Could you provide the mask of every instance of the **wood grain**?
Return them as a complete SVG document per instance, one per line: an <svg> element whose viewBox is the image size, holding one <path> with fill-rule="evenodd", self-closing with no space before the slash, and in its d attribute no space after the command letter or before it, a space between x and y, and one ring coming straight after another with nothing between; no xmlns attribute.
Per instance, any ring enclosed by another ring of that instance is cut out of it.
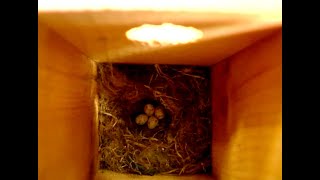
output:
<svg viewBox="0 0 320 180"><path fill-rule="evenodd" d="M93 106L92 95L95 94L92 84L93 76L92 63L73 46L43 24L38 23L38 83L38 178L41 180L85 180L89 179L89 169L92 159L91 154L93 147L91 140L91 133L93 113Z"/></svg>
<svg viewBox="0 0 320 180"><path fill-rule="evenodd" d="M195 180L193 179L200 180L212 180L214 179L210 176L204 175L181 176L167 176L163 175L159 176L160 175L154 176L148 176L142 175L144 176L139 175L127 174L118 173L110 171L105 171L103 172L98 172L95 176L94 180L127 180L131 179L142 180Z"/></svg>
<svg viewBox="0 0 320 180"><path fill-rule="evenodd" d="M258 43L215 65L212 76L213 82L213 109L214 113L213 134L213 169L215 178L219 180L278 180L282 179L282 73L282 35L279 31L278 33Z"/></svg>
<svg viewBox="0 0 320 180"><path fill-rule="evenodd" d="M282 36L281 32L267 38L259 43L255 42L279 29L278 25L270 25L245 31L247 26L241 26L242 31L229 31L234 33L216 36L209 41L205 41L201 43L156 51L138 51L137 55L115 56L109 60L131 63L156 63L194 64L211 65L220 62L213 66L212 78L213 86L213 149L213 177L200 175L187 177L167 176L139 176L119 174L112 172L100 173L96 171L96 143L92 135L95 128L96 111L94 106L95 88L94 78L96 74L93 61L88 60L104 61L108 59L105 52L112 49L112 45L120 51L123 44L116 41L119 37L107 36L108 41L116 43L107 45L110 49L106 49L105 43L108 28L113 27L112 32L116 33L125 27L121 22L115 22L120 26L109 25L97 15L92 23L92 17L84 14L76 15L68 15L64 13L59 16L41 16L38 26L39 60L38 65L39 74L38 81L39 87L38 102L39 106L38 111L38 179L43 180L84 180L93 179L97 180L122 179L167 179L182 180L195 179L204 180L208 179L227 180L278 180L282 179L282 133L281 113L282 109L281 93L282 87L281 40ZM227 59L223 59L250 45L253 45ZM162 18L158 15L151 23ZM201 22L199 27L208 22Z"/></svg>
<svg viewBox="0 0 320 180"><path fill-rule="evenodd" d="M95 61L102 62L138 63L143 64L149 63L170 64L189 64L212 65L225 58L254 43L264 37L281 27L281 22L277 21L266 22L260 19L255 16L232 13L217 13L168 12L138 11L109 11L59 12L39 13L39 19L44 22L85 54ZM197 43L167 47L159 47L155 48L142 46L141 44L129 41L125 36L125 32L131 28L147 23L155 24L159 24L168 22L186 26L192 26L201 30L204 32L204 38Z"/></svg>

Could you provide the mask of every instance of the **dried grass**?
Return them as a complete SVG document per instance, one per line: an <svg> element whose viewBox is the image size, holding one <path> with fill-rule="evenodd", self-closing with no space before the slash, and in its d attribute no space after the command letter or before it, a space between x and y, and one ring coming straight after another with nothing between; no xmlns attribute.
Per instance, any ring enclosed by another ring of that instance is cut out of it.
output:
<svg viewBox="0 0 320 180"><path fill-rule="evenodd" d="M175 66L163 65L131 65L104 63L99 63L98 70L99 118L99 152L100 168L123 173L133 173L143 175L166 174L171 174L180 175L202 173L210 173L211 158L210 154L211 140L211 109L210 86L210 72L208 67ZM158 127L152 130L135 124L135 117L140 113L143 108L144 104L149 102L155 104L164 106L167 114L165 120L160 120L161 122Z"/></svg>

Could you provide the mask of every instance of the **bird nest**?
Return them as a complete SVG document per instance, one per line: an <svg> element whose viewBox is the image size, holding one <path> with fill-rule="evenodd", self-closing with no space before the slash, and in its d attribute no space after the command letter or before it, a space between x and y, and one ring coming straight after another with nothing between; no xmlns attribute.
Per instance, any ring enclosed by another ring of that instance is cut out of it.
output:
<svg viewBox="0 0 320 180"><path fill-rule="evenodd" d="M99 63L97 80L99 101L99 160L100 168L123 173L131 173L143 175L166 174L185 175L206 173L207 175L211 170L211 130L212 124L211 120L212 114L210 91L210 67L181 66L175 65L132 65L103 63ZM158 121L158 125L151 130L147 125L136 124L136 117L140 114L144 114L144 108L146 104L150 104L155 107L163 106L165 117Z"/></svg>

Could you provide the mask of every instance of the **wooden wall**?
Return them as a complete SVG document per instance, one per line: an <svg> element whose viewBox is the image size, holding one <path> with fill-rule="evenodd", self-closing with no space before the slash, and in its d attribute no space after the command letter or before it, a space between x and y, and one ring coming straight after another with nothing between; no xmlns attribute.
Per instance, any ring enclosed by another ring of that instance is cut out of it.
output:
<svg viewBox="0 0 320 180"><path fill-rule="evenodd" d="M213 81L213 112L214 116L213 133L213 170L215 174L215 178L219 180L278 180L282 179L282 35L280 32L259 42L229 58L215 65L212 75Z"/></svg>
<svg viewBox="0 0 320 180"><path fill-rule="evenodd" d="M214 112L213 137L213 164L214 178L218 180L231 180L235 179L254 180L282 180L282 124L281 120L282 110L282 65L281 42L282 34L279 32L223 61L213 66L213 108ZM94 111L93 99L95 94L93 79L95 75L94 64L76 48L40 22L38 27L39 59L38 68L39 72L38 83L39 87L38 102L38 154L38 175L40 180L64 180L113 179L130 179L134 176L108 173L92 175L94 145L92 139ZM195 176L191 177L139 177L143 179L212 179L209 177Z"/></svg>
<svg viewBox="0 0 320 180"><path fill-rule="evenodd" d="M93 64L74 47L44 25L40 22L38 25L38 110L38 178L41 180L85 180L89 179L89 168L92 161L91 153L92 149L91 138L92 121L93 115L92 94L94 93L92 85L93 73L92 69Z"/></svg>

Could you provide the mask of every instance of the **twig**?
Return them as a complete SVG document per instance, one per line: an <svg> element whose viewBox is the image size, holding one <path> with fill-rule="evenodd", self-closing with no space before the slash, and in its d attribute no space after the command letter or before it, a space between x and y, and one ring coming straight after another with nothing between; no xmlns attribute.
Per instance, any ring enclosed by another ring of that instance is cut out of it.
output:
<svg viewBox="0 0 320 180"><path fill-rule="evenodd" d="M181 175L183 172L184 174L184 172L187 167L188 166L190 165L188 164L184 166L180 171L179 175Z"/></svg>
<svg viewBox="0 0 320 180"><path fill-rule="evenodd" d="M152 137L154 138L159 132L164 131L164 129L162 129L160 130L153 135Z"/></svg>
<svg viewBox="0 0 320 180"><path fill-rule="evenodd" d="M172 170L171 171L160 173L161 175L168 174L172 173L179 170L178 168Z"/></svg>
<svg viewBox="0 0 320 180"><path fill-rule="evenodd" d="M173 99L179 101L179 99L169 96L165 95L162 93L156 90L155 90L149 86L145 85L143 86L145 87L152 91L155 97L161 97L159 98L164 97L171 99Z"/></svg>
<svg viewBox="0 0 320 180"><path fill-rule="evenodd" d="M153 79L154 74L152 74L152 76L150 78L149 83L149 87Z"/></svg>
<svg viewBox="0 0 320 180"><path fill-rule="evenodd" d="M181 71L179 71L173 68L171 68L171 69L184 75L192 77L202 79L206 79L204 77L196 75L189 74Z"/></svg>
<svg viewBox="0 0 320 180"><path fill-rule="evenodd" d="M133 144L142 148L146 148L148 147L144 145L137 142L136 142L129 140L125 140L128 142Z"/></svg>
<svg viewBox="0 0 320 180"><path fill-rule="evenodd" d="M168 83L174 84L174 82L164 73L162 71L159 65L160 64L155 64L155 68L159 75L163 77L167 80L170 82Z"/></svg>
<svg viewBox="0 0 320 180"><path fill-rule="evenodd" d="M106 112L99 112L101 113L112 117L116 119L117 121L118 119L118 118L111 114Z"/></svg>
<svg viewBox="0 0 320 180"><path fill-rule="evenodd" d="M205 79L206 78L196 75L195 75L184 73L179 71L181 74L192 77L201 79Z"/></svg>
<svg viewBox="0 0 320 180"><path fill-rule="evenodd" d="M175 149L178 156L182 159L183 159L183 158L179 152L178 153L177 146L176 142L177 143L175 140Z"/></svg>

